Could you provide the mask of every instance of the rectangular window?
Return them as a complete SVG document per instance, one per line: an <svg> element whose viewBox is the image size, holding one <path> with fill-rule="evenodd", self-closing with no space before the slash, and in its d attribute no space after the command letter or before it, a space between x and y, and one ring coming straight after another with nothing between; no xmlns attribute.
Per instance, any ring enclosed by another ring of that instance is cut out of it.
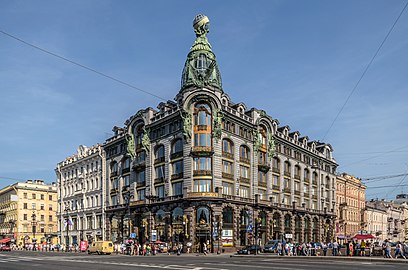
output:
<svg viewBox="0 0 408 270"><path fill-rule="evenodd" d="M32 199L36 199L36 194L34 192L32 195Z"/></svg>
<svg viewBox="0 0 408 270"><path fill-rule="evenodd" d="M23 205L23 209L28 209L27 203L24 203Z"/></svg>
<svg viewBox="0 0 408 270"><path fill-rule="evenodd" d="M40 197L41 200L44 200L44 194L41 194Z"/></svg>
<svg viewBox="0 0 408 270"><path fill-rule="evenodd" d="M194 182L194 192L211 192L211 180L205 179L195 179Z"/></svg>
<svg viewBox="0 0 408 270"><path fill-rule="evenodd" d="M274 175L273 176L273 185L275 186L279 186L280 185L279 178L278 176Z"/></svg>
<svg viewBox="0 0 408 270"><path fill-rule="evenodd" d="M225 173L232 174L233 172L233 163L225 160L222 161L223 167L223 172Z"/></svg>
<svg viewBox="0 0 408 270"><path fill-rule="evenodd" d="M172 183L173 196L178 196L183 194L183 182Z"/></svg>
<svg viewBox="0 0 408 270"><path fill-rule="evenodd" d="M261 171L258 171L258 182L261 182L266 183L266 173Z"/></svg>
<svg viewBox="0 0 408 270"><path fill-rule="evenodd" d="M43 215L42 214L40 218L42 218L39 220L44 221L45 221L45 216Z"/></svg>
<svg viewBox="0 0 408 270"><path fill-rule="evenodd" d="M137 190L137 194L138 200L145 200L145 189L140 189L142 190Z"/></svg>
<svg viewBox="0 0 408 270"><path fill-rule="evenodd" d="M49 201L52 201L53 200L53 196L51 195L49 195Z"/></svg>
<svg viewBox="0 0 408 270"><path fill-rule="evenodd" d="M222 193L226 195L232 195L234 194L233 189L234 191L233 184L228 182L224 182L222 183L223 187Z"/></svg>
<svg viewBox="0 0 408 270"><path fill-rule="evenodd" d="M245 198L249 198L250 196L249 191L250 191L249 187L245 186L240 186L239 189L239 196Z"/></svg>
<svg viewBox="0 0 408 270"><path fill-rule="evenodd" d="M205 157L197 157L199 158L194 158L194 170L211 170L211 158Z"/></svg>
<svg viewBox="0 0 408 270"><path fill-rule="evenodd" d="M25 199L27 199L28 198L27 193L23 193L24 200Z"/></svg>
<svg viewBox="0 0 408 270"><path fill-rule="evenodd" d="M259 198L262 200L266 200L267 199L266 196L266 190L262 189L260 189L258 190L259 196Z"/></svg>
<svg viewBox="0 0 408 270"><path fill-rule="evenodd" d="M241 165L240 168L240 177L243 178L250 179L250 171L249 167L248 167Z"/></svg>
<svg viewBox="0 0 408 270"><path fill-rule="evenodd" d="M162 186L157 186L156 189L156 196L158 196L160 198L164 198L165 196L165 190L164 185L160 185Z"/></svg>
<svg viewBox="0 0 408 270"><path fill-rule="evenodd" d="M52 219L52 215L49 215L49 221L52 222L53 218Z"/></svg>
<svg viewBox="0 0 408 270"><path fill-rule="evenodd" d="M35 210L36 208L36 203L32 203L32 209Z"/></svg>
<svg viewBox="0 0 408 270"><path fill-rule="evenodd" d="M27 214L24 214L23 216L23 220L27 220Z"/></svg>
<svg viewBox="0 0 408 270"><path fill-rule="evenodd" d="M124 178L124 186L129 186L130 184L130 175L126 175Z"/></svg>
<svg viewBox="0 0 408 270"><path fill-rule="evenodd" d="M137 172L136 175L136 181L137 183L141 183L145 182L145 171L139 171L141 172Z"/></svg>
<svg viewBox="0 0 408 270"><path fill-rule="evenodd" d="M180 161L177 161L173 163L172 162L172 166L173 174L179 174L183 172L183 160L178 160Z"/></svg>
<svg viewBox="0 0 408 270"><path fill-rule="evenodd" d="M40 206L40 210L44 210L45 208L44 204L41 204Z"/></svg>
<svg viewBox="0 0 408 270"><path fill-rule="evenodd" d="M117 196L115 195L111 197L112 206L116 206L118 203Z"/></svg>
<svg viewBox="0 0 408 270"><path fill-rule="evenodd" d="M166 166L163 165L155 167L156 180L157 179L164 179L165 177L165 167Z"/></svg>

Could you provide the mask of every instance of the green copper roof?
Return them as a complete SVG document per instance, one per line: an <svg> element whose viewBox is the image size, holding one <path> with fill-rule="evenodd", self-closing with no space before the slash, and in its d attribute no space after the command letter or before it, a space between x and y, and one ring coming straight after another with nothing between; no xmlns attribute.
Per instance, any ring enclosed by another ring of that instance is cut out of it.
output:
<svg viewBox="0 0 408 270"><path fill-rule="evenodd" d="M221 77L216 59L216 57L212 51L211 44L209 43L206 35L209 31L209 19L204 15L198 14L194 20L193 25L196 35L196 39L193 44L187 57L183 71L181 85L181 89L191 86L203 87L210 85L222 89Z"/></svg>

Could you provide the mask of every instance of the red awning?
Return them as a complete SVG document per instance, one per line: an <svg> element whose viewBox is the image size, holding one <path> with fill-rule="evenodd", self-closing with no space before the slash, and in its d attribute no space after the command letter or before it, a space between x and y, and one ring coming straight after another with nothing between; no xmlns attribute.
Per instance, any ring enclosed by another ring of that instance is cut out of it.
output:
<svg viewBox="0 0 408 270"><path fill-rule="evenodd" d="M360 240L373 239L376 237L370 234L357 234L351 239Z"/></svg>
<svg viewBox="0 0 408 270"><path fill-rule="evenodd" d="M11 238L3 238L5 239L1 239L0 242L1 243L7 243L11 241Z"/></svg>

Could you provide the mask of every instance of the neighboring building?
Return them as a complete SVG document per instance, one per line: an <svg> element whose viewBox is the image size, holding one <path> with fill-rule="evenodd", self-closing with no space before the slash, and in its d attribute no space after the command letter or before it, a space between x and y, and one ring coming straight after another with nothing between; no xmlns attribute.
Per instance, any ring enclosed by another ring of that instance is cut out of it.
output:
<svg viewBox="0 0 408 270"><path fill-rule="evenodd" d="M159 103L157 111L151 108L140 110L126 121L123 128L114 127L115 135L103 144L106 155L106 202L106 238L120 243L134 232L138 241L144 241L155 238L168 242L178 242L193 241L193 251L200 251L206 241L212 251L217 250L219 233L222 246L238 248L252 242L257 231L263 245L267 239L291 239L297 242L310 241L330 241L334 238L336 162L332 156L332 147L328 144L311 140L306 136L301 137L298 131L291 132L289 126L283 126L264 111L253 108L248 110L244 103L233 103L228 95L222 89L220 73L215 56L207 39L208 28L208 18L199 14L194 21L194 29L197 37L190 50L183 71L181 88L174 102Z"/></svg>
<svg viewBox="0 0 408 270"><path fill-rule="evenodd" d="M367 225L365 215L365 196L366 186L361 181L361 180L353 176L344 173L336 177L336 214L337 218L336 223L336 237L342 242L350 239L356 234L363 230L366 230Z"/></svg>
<svg viewBox="0 0 408 270"><path fill-rule="evenodd" d="M396 195L396 200L395 198L394 203L399 205L401 209L402 213L401 223L403 228L402 228L405 241L408 241L408 194L400 194Z"/></svg>
<svg viewBox="0 0 408 270"><path fill-rule="evenodd" d="M370 206L370 204L367 204L366 206L367 228L367 233L371 234L376 237L376 241L383 241L388 238L387 233L388 224L388 220L387 211L384 209L377 208L373 206Z"/></svg>
<svg viewBox="0 0 408 270"><path fill-rule="evenodd" d="M58 212L57 216L59 221L58 231L62 244L79 244L79 240L86 240L90 242L103 239L104 231L104 204L103 169L104 155L102 147L98 145L88 148L86 146L80 145L76 154L67 158L58 164L56 169L58 188ZM72 225L67 226L67 222Z"/></svg>
<svg viewBox="0 0 408 270"><path fill-rule="evenodd" d="M55 184L50 185L46 184L41 180L28 180L25 182L18 182L12 185L6 187L0 190L0 234L3 239L11 240L17 245L22 246L26 243L57 243L57 220L56 216L57 206L57 190Z"/></svg>
<svg viewBox="0 0 408 270"><path fill-rule="evenodd" d="M405 233L402 226L404 222L403 219L403 209L400 205L389 202L384 200L380 200L371 200L366 202L366 205L372 208L377 209L384 210L387 214L387 225L384 229L381 234L383 239L388 239L393 242L401 241L405 241ZM371 220L368 222L372 222Z"/></svg>

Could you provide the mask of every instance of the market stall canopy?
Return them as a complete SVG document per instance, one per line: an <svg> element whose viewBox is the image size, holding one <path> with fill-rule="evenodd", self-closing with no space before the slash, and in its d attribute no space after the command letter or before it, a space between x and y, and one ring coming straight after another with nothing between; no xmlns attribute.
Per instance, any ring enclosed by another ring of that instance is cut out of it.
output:
<svg viewBox="0 0 408 270"><path fill-rule="evenodd" d="M376 237L370 234L356 234L352 239L358 240L362 240L373 239Z"/></svg>
<svg viewBox="0 0 408 270"><path fill-rule="evenodd" d="M0 242L1 243L7 243L11 241L11 238L3 238L5 239L1 239Z"/></svg>

